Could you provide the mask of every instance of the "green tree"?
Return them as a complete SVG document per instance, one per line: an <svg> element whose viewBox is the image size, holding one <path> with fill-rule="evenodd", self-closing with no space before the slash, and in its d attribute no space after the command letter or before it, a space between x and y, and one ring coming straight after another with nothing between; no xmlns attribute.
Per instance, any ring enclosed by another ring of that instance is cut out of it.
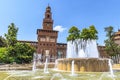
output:
<svg viewBox="0 0 120 80"><path fill-rule="evenodd" d="M108 26L110 27L105 27L106 37L108 37L109 40L113 40L114 36L113 38L114 33L113 28L112 26Z"/></svg>
<svg viewBox="0 0 120 80"><path fill-rule="evenodd" d="M98 32L95 27L94 25L91 25L89 28L90 37L89 38L94 40L98 39L98 34L97 36Z"/></svg>
<svg viewBox="0 0 120 80"><path fill-rule="evenodd" d="M98 39L97 33L98 35L98 33L94 25L90 25L92 26L89 26L89 28L83 28L81 32L80 31L77 27L74 26L70 28L68 34L69 32L68 38L67 36L67 41L74 41L76 39L81 39L86 41L89 40L93 40Z"/></svg>
<svg viewBox="0 0 120 80"><path fill-rule="evenodd" d="M5 52L6 54L6 48L2 48L4 47L0 48L0 63L4 63L6 55Z"/></svg>
<svg viewBox="0 0 120 80"><path fill-rule="evenodd" d="M98 34L97 30L96 30L94 25L90 25L92 26L89 26L89 28L84 28L82 31L80 36L81 38L82 39L86 41L89 40L94 40L98 39L97 33Z"/></svg>
<svg viewBox="0 0 120 80"><path fill-rule="evenodd" d="M12 46L7 47L7 55L6 56L8 60L9 58L9 62L7 63L10 63L15 62L15 58L16 58L18 53L16 53L15 44L14 47Z"/></svg>
<svg viewBox="0 0 120 80"><path fill-rule="evenodd" d="M0 47L5 47L6 45L6 41L1 35L0 37Z"/></svg>
<svg viewBox="0 0 120 80"><path fill-rule="evenodd" d="M6 41L7 43L6 54L3 58L3 59L6 63L10 63L14 62L19 63L29 63L33 58L32 57L35 50L35 49L28 44L22 43L17 42L17 36L18 28L13 24L15 23L11 23L8 27L8 32L9 33L5 34ZM7 61L4 60L5 57Z"/></svg>
<svg viewBox="0 0 120 80"><path fill-rule="evenodd" d="M108 55L109 54L111 56L115 56L115 55L120 53L119 50L120 52L120 46L114 42L114 34L113 27L111 26L107 27L105 27L106 37L108 38L104 41L105 43L105 49Z"/></svg>
<svg viewBox="0 0 120 80"><path fill-rule="evenodd" d="M6 34L5 35L7 47L7 55L6 56L10 63L14 61L14 57L15 58L17 53L15 52L15 48L14 47L17 42L17 36L18 28L14 25L16 24L12 23L8 26L8 33Z"/></svg>
<svg viewBox="0 0 120 80"><path fill-rule="evenodd" d="M68 34L69 32L69 36L67 37L67 41L74 41L74 40L79 38L80 36L80 30L76 27L74 26L70 28Z"/></svg>
<svg viewBox="0 0 120 80"><path fill-rule="evenodd" d="M85 28L84 29L83 28L80 36L81 38L82 39L86 41L88 40L90 36L89 29Z"/></svg>
<svg viewBox="0 0 120 80"><path fill-rule="evenodd" d="M68 31L69 35L67 38L67 41L72 41L73 43L73 40L76 46L76 51L78 55L78 45L76 41L75 40L80 38L80 31L77 27L73 26L69 29L69 33Z"/></svg>
<svg viewBox="0 0 120 80"><path fill-rule="evenodd" d="M21 43L17 42L14 46L14 47L11 46L7 48L7 56L6 56L9 61L10 62L6 62L9 63L15 62L18 63L30 63L33 58L33 53L35 52L35 48L30 45L31 44Z"/></svg>
<svg viewBox="0 0 120 80"><path fill-rule="evenodd" d="M16 24L12 23L8 26L8 33L6 34L5 35L6 40L8 48L10 46L14 46L17 42L17 36L18 28L14 25Z"/></svg>
<svg viewBox="0 0 120 80"><path fill-rule="evenodd" d="M13 58L8 56L7 48L6 47L2 47L1 49L0 47L0 63L9 63L13 62Z"/></svg>
<svg viewBox="0 0 120 80"><path fill-rule="evenodd" d="M17 53L15 58L15 62L20 63L27 63L31 62L31 61L33 58L33 54L35 51L34 47L33 47L29 44L23 43L19 43L19 42L15 45L14 50L15 48L15 53Z"/></svg>

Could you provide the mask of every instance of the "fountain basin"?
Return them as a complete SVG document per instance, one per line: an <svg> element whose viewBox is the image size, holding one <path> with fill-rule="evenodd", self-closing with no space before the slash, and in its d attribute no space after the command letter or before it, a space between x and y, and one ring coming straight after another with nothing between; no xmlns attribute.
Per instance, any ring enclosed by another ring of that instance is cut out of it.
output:
<svg viewBox="0 0 120 80"><path fill-rule="evenodd" d="M58 63L57 68L58 70L71 71L71 66L73 59L74 61L74 70L80 72L108 72L109 71L109 67L108 63L109 59L105 58L104 59L102 58L61 58L63 59L58 59Z"/></svg>
<svg viewBox="0 0 120 80"><path fill-rule="evenodd" d="M8 71L0 71L0 80L119 80L120 78L120 72L115 72L115 76L116 76L115 78L111 78L111 77L108 72L81 72L75 73L78 75L76 76L70 76L70 72L62 71L56 71L52 69L49 69L50 74L49 72L49 74L44 74L43 72L44 70L42 69L38 69L40 70L36 70L35 72L29 70L29 71L24 70Z"/></svg>

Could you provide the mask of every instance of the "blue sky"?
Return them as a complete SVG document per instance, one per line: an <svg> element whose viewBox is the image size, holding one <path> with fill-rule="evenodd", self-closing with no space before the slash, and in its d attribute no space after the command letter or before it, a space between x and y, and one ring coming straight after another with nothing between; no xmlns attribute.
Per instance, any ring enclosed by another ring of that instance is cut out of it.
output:
<svg viewBox="0 0 120 80"><path fill-rule="evenodd" d="M90 26L91 25L95 25L96 28L98 32L98 37L100 38L96 41L101 45L103 45L106 38L105 35L104 28L111 25L112 26L114 27L114 31L117 31L120 26L120 0L0 0L0 35L4 36L4 33L7 33L8 27L9 24L13 22L19 29L18 36L18 40L24 40L37 41L37 37L36 30L42 28L42 22L44 17L44 13L47 6L50 5L52 9L53 18L54 22L54 28L57 29L61 30L59 33L58 38L58 42L63 43L67 43L66 38L68 35L68 31L72 26L76 26L77 27L81 30Z"/></svg>

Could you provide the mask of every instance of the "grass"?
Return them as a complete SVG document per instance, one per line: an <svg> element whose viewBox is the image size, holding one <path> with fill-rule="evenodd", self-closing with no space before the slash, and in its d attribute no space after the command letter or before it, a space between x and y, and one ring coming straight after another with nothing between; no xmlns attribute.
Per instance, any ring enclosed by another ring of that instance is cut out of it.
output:
<svg viewBox="0 0 120 80"><path fill-rule="evenodd" d="M4 80L4 77L5 79L8 75L9 76L6 72L2 71L0 71L0 80Z"/></svg>

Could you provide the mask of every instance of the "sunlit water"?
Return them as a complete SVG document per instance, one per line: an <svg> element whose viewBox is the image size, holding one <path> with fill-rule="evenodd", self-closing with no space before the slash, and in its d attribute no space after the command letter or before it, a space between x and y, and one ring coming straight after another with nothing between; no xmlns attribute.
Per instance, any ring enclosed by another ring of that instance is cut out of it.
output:
<svg viewBox="0 0 120 80"><path fill-rule="evenodd" d="M111 77L115 77L114 72L113 74L112 64L112 60L110 58L108 62L109 66L110 74Z"/></svg>
<svg viewBox="0 0 120 80"><path fill-rule="evenodd" d="M82 72L84 73L80 72L75 72L74 69L74 61L72 61L71 66L72 67L71 71L67 72L58 70L50 69L48 69L48 64L47 64L48 62L46 57L46 62L44 63L45 65L44 69L36 69L36 57L34 54L33 65L33 70L28 71L24 70L20 71L16 70L12 71L0 71L0 80L120 80L120 72L115 72L113 73L111 66L111 61L109 61L109 65L111 69L110 68L110 72ZM73 42L68 42L67 46L68 48L67 53L70 53L68 54L67 54L67 58L79 58L77 57L81 58L84 57L91 58L93 57L98 58L99 56L97 49L96 41L95 40L91 40L91 41L86 42L88 43L78 41L77 40L75 44L74 42L72 43ZM76 46L76 43L79 44L81 45L77 46ZM58 66L57 64L57 60L56 62L56 66ZM76 51L77 47L78 49L76 53ZM82 48L81 46L82 44ZM113 76L114 74L114 78ZM85 46L87 47L84 47Z"/></svg>
<svg viewBox="0 0 120 80"><path fill-rule="evenodd" d="M47 74L44 73L44 69L38 69L40 70L32 71L0 71L0 80L120 80L120 72L116 72L114 73L115 77L113 78L111 77L109 72L85 72L81 73L73 72L78 75L76 76L70 76L71 72L55 71L53 69L49 69L49 73ZM6 77L1 76L3 75Z"/></svg>
<svg viewBox="0 0 120 80"><path fill-rule="evenodd" d="M98 52L96 40L88 40L86 41L78 39L74 41L68 41L67 44L67 54L66 58L98 58L99 57L99 53Z"/></svg>
<svg viewBox="0 0 120 80"><path fill-rule="evenodd" d="M48 68L48 59L46 58L44 69L44 73L49 73Z"/></svg>

